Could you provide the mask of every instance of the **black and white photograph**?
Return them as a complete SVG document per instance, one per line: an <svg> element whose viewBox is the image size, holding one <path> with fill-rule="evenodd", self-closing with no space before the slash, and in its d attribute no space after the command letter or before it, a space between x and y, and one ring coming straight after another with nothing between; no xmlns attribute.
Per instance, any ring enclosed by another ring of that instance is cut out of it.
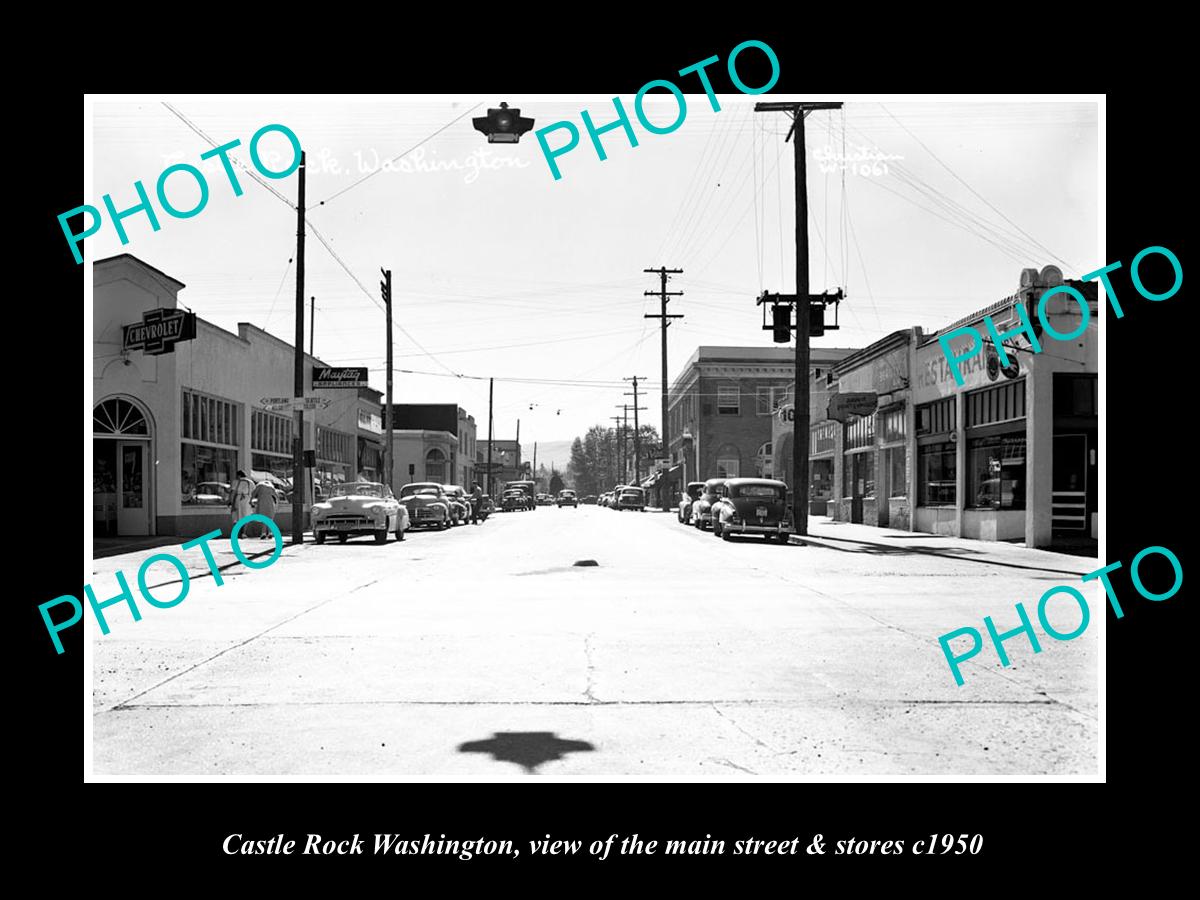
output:
<svg viewBox="0 0 1200 900"><path fill-rule="evenodd" d="M751 41L701 71L676 65L635 95L492 93L444 95L87 95L88 173L82 206L61 216L63 256L79 260L88 324L86 469L90 474L88 585L41 608L47 646L83 631L89 780L816 781L1051 778L1103 782L1103 633L1112 601L1105 581L1103 319L1114 295L1105 279L1103 95L792 95L771 89L779 62L768 45ZM1148 246L1123 262L1121 305L1170 298L1179 248ZM1146 556L1122 560L1144 598L1170 597L1177 556L1148 540Z"/></svg>

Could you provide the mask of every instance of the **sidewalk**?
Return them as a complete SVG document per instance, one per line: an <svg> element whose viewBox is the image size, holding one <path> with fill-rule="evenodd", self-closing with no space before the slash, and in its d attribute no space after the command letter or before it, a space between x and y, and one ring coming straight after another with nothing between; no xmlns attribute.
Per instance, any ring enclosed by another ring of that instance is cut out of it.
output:
<svg viewBox="0 0 1200 900"><path fill-rule="evenodd" d="M1023 544L979 540L839 522L823 516L809 517L809 534L806 538L792 537L792 543L809 543L829 549L857 553L904 556L927 555L986 564L1075 575L1091 572L1102 565L1098 560L1071 554L1028 548Z"/></svg>

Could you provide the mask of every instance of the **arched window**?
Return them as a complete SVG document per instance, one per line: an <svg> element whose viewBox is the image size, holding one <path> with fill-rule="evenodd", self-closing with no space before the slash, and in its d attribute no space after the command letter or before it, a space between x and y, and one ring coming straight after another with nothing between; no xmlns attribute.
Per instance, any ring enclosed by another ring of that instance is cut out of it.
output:
<svg viewBox="0 0 1200 900"><path fill-rule="evenodd" d="M439 448L433 448L428 451L425 459L426 473L425 480L430 482L443 483L447 483L446 470L446 456Z"/></svg>
<svg viewBox="0 0 1200 900"><path fill-rule="evenodd" d="M135 404L120 398L111 398L101 402L93 409L93 433L100 435L129 436L149 437L148 424L142 412Z"/></svg>
<svg viewBox="0 0 1200 900"><path fill-rule="evenodd" d="M759 477L764 478L773 478L773 459L772 452L773 448L771 442L765 442L758 450L756 457L756 469Z"/></svg>

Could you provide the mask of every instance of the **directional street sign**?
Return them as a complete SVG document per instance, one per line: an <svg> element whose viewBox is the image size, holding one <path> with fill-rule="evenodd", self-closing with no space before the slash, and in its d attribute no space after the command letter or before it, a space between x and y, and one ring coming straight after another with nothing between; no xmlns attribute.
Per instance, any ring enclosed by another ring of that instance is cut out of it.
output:
<svg viewBox="0 0 1200 900"><path fill-rule="evenodd" d="M265 397L260 399L259 403L265 409L271 411L291 411L293 404L293 398L289 397Z"/></svg>
<svg viewBox="0 0 1200 900"><path fill-rule="evenodd" d="M327 398L313 397L306 397L302 398L293 398L292 403L292 411L311 411L328 407L331 401Z"/></svg>

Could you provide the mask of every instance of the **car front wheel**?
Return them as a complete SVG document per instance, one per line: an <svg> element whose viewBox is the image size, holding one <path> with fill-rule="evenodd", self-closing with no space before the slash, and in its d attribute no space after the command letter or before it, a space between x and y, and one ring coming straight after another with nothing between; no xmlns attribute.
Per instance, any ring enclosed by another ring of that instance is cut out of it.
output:
<svg viewBox="0 0 1200 900"><path fill-rule="evenodd" d="M326 536L324 532L317 532L314 536L314 540L316 544L324 544Z"/></svg>
<svg viewBox="0 0 1200 900"><path fill-rule="evenodd" d="M375 531L374 534L375 544L381 544L386 543L388 532L386 528Z"/></svg>

